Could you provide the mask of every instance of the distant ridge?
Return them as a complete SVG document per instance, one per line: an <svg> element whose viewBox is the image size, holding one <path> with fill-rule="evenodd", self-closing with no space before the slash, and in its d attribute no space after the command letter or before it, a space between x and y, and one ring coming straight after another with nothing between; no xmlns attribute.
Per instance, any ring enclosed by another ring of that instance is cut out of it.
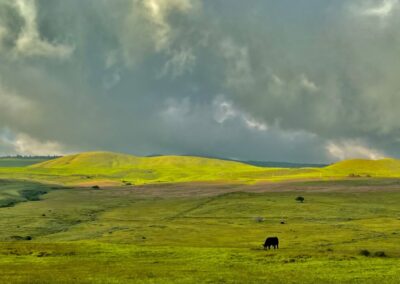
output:
<svg viewBox="0 0 400 284"><path fill-rule="evenodd" d="M183 155L179 155L183 157L187 156L203 158L216 159L221 160L238 162L259 167L276 168L322 168L328 166L328 164L318 163L305 163L283 162L270 161L252 160L243 160L239 159L227 158L215 156L200 155L192 154L187 154ZM152 154L150 155L145 156L148 157L158 157L163 156L165 155L159 154Z"/></svg>
<svg viewBox="0 0 400 284"><path fill-rule="evenodd" d="M282 162L264 161L240 161L247 164L256 166L261 167L283 168L322 168L328 166L328 164L321 164L301 163Z"/></svg>

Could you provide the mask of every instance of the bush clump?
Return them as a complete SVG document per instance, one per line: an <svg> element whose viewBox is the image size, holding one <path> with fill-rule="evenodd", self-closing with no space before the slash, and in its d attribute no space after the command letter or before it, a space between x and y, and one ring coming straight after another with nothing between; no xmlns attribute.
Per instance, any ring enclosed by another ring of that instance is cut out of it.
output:
<svg viewBox="0 0 400 284"><path fill-rule="evenodd" d="M367 257L371 255L370 251L369 251L365 249L360 251L360 255L364 256L368 256Z"/></svg>
<svg viewBox="0 0 400 284"><path fill-rule="evenodd" d="M370 251L364 249L360 251L360 255L368 257L368 256L379 257L387 257L386 253L383 251L378 251L372 254Z"/></svg>
<svg viewBox="0 0 400 284"><path fill-rule="evenodd" d="M21 190L20 193L20 195L24 198L29 201L39 201L41 196L48 193L47 191L41 190Z"/></svg>
<svg viewBox="0 0 400 284"><path fill-rule="evenodd" d="M16 235L9 237L13 240L21 241L24 240L32 240L32 237L30 236L21 236Z"/></svg>
<svg viewBox="0 0 400 284"><path fill-rule="evenodd" d="M386 257L387 256L384 251L378 251L374 253L374 256L377 257Z"/></svg>

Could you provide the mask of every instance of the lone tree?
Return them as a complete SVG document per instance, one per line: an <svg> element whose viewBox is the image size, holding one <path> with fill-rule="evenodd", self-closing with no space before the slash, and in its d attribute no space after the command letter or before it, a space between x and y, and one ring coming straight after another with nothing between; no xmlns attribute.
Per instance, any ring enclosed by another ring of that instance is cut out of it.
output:
<svg viewBox="0 0 400 284"><path fill-rule="evenodd" d="M305 199L304 197L300 196L298 196L295 200L301 203L303 203Z"/></svg>

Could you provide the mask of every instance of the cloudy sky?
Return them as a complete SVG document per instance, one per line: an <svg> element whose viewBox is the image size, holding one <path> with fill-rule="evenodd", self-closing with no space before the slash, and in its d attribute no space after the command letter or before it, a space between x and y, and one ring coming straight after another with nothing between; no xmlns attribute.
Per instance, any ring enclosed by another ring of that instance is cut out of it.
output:
<svg viewBox="0 0 400 284"><path fill-rule="evenodd" d="M92 150L108 150L142 155L157 154L192 154L256 160L304 162L327 162L354 157L378 158L388 156L400 157L400 0L247 0L4 0L0 0L0 154L58 154Z"/></svg>

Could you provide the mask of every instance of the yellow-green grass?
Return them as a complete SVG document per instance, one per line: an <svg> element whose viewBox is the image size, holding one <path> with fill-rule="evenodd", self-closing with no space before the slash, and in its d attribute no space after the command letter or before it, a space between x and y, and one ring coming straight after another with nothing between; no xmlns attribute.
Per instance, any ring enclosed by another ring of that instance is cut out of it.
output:
<svg viewBox="0 0 400 284"><path fill-rule="evenodd" d="M283 186L284 190L270 191L267 184L264 188L259 185L218 185L212 186L192 185L166 185L96 190L81 188L58 189L43 195L41 201L19 203L13 207L0 208L0 283L246 283L397 283L400 276L400 206L399 180L358 180L327 182L288 183ZM267 236L278 236L280 240L280 249L276 251L263 251L261 245ZM15 236L32 236L32 241L16 240ZM305 197L305 203L299 203L294 200L300 195ZM388 257L374 256L377 251L383 251ZM368 250L372 256L362 256L360 250ZM204 190L204 196L196 193Z"/></svg>
<svg viewBox="0 0 400 284"><path fill-rule="evenodd" d="M27 167L11 168L0 168L0 178L22 179L70 185L125 185L130 183L136 185L144 184L218 181L230 183L242 183L247 184L263 182L271 182L297 180L312 180L319 179L324 180L350 178L356 179L361 177L392 178L400 177L400 161L395 159L371 160L349 160L337 163L324 168L295 168L291 169L258 167L238 162L196 157L176 156L138 157L130 155L106 152L89 152L66 156Z"/></svg>
<svg viewBox="0 0 400 284"><path fill-rule="evenodd" d="M400 160L387 158L388 159L374 160L364 160L360 159L352 160L348 160L342 161L327 167L324 169L333 175L346 176L344 175L351 176L349 175L355 176L388 177L400 177Z"/></svg>
<svg viewBox="0 0 400 284"><path fill-rule="evenodd" d="M138 157L122 154L103 152L91 152L68 156L38 164L25 168L0 168L0 176L16 178L24 178L45 181L77 184L78 183L86 183L91 184L100 181L114 181L119 182L124 181L136 184L153 183L188 182L189 181L214 181L218 180L233 181L245 181L252 180L252 175L267 174L274 170L257 167L237 162L196 157L174 156L146 157Z"/></svg>

